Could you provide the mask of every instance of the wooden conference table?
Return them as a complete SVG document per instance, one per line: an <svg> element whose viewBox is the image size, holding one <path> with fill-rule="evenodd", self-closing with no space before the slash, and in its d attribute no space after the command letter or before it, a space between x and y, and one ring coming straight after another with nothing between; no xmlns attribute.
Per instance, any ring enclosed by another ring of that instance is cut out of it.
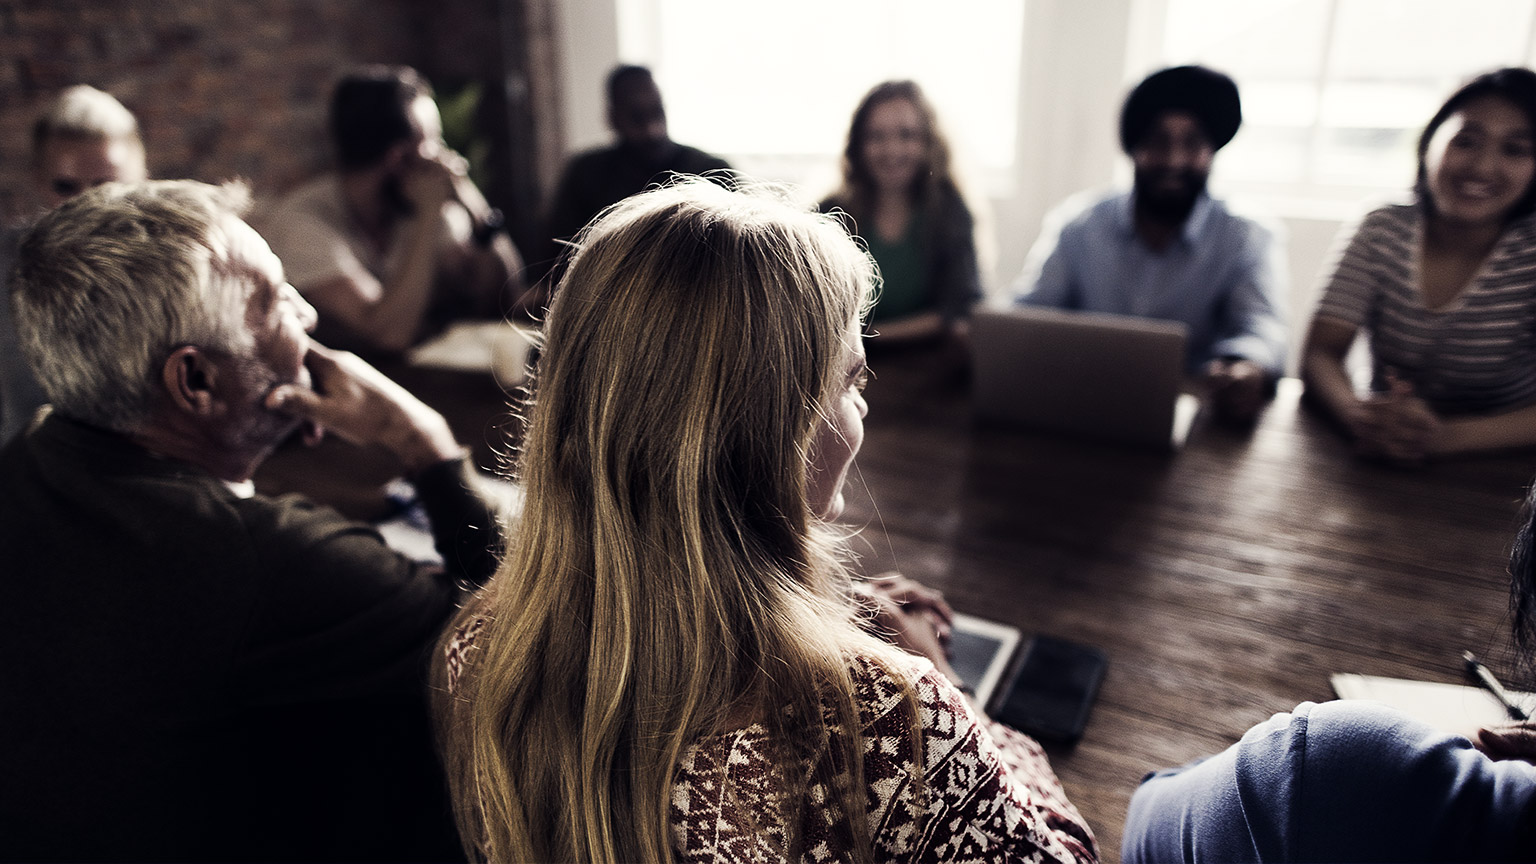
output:
<svg viewBox="0 0 1536 864"><path fill-rule="evenodd" d="M1501 677L1510 673L1505 559L1523 492L1536 468L1536 454L1467 458L1409 470L1359 462L1327 423L1298 405L1299 387L1288 381L1251 434L1198 424L1184 452L1152 453L972 424L967 392L929 351L874 355L865 444L850 477L846 522L864 528L854 544L866 573L895 569L942 589L957 610L1096 645L1108 654L1109 670L1083 739L1073 747L1048 747L1069 795L1096 831L1105 861L1117 861L1126 805L1143 774L1225 748L1250 726L1301 701L1331 699L1330 673L1349 672L1461 682L1461 651L1472 649ZM483 466L491 464L517 426L490 376L391 369L409 387L445 413ZM264 491L295 488L338 501L354 515L371 516L387 471L342 483L365 459L334 445L317 453L284 450L257 478Z"/></svg>
<svg viewBox="0 0 1536 864"><path fill-rule="evenodd" d="M851 478L846 519L865 526L859 545L866 573L894 568L944 590L955 609L1099 646L1109 657L1109 669L1084 737L1074 748L1047 747L1070 797L1096 832L1105 861L1117 861L1126 806L1142 775L1226 748L1251 726L1302 701L1331 699L1330 673L1351 672L1461 683L1461 651L1471 649L1501 676L1509 673L1506 558L1522 495L1536 467L1534 454L1464 459L1408 470L1359 462L1328 422L1299 404L1300 383L1288 380L1251 434L1199 423L1182 453L1156 454L1011 430L974 427L967 397L920 352L873 357L866 441Z"/></svg>

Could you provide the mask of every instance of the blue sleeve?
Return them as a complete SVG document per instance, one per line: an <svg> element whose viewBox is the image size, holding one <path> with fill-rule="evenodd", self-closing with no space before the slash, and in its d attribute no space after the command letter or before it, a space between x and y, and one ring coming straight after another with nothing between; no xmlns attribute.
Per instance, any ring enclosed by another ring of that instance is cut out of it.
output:
<svg viewBox="0 0 1536 864"><path fill-rule="evenodd" d="M1235 746L1203 762L1151 775L1133 796L1123 838L1122 859L1126 863L1147 861L1468 860L1528 859L1536 850L1531 844L1532 803L1536 800L1536 767L1521 761L1494 762L1475 750L1465 738L1445 734L1378 703L1340 701L1320 704L1305 703L1250 730Z"/></svg>
<svg viewBox="0 0 1536 864"><path fill-rule="evenodd" d="M1068 216L1070 201L1047 216L1039 237L1029 253L1023 270L1012 286L1011 291L1016 305L1070 309L1079 305L1075 283L1073 260L1075 249L1072 232L1073 222Z"/></svg>
<svg viewBox="0 0 1536 864"><path fill-rule="evenodd" d="M1284 313L1284 294L1286 282L1285 246L1275 231L1248 220L1243 220L1244 237L1239 254L1237 270L1223 303L1223 314L1218 341L1212 346L1211 357L1238 357L1252 361L1261 367L1274 379L1283 374L1286 360L1288 331Z"/></svg>

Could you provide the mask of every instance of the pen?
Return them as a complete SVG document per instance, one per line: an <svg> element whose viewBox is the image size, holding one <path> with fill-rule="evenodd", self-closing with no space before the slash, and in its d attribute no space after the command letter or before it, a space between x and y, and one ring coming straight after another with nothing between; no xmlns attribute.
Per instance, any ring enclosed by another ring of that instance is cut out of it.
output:
<svg viewBox="0 0 1536 864"><path fill-rule="evenodd" d="M1503 705L1511 718L1515 720L1528 720L1528 714L1513 703L1508 693L1489 669L1479 662L1475 656L1469 651L1463 651L1463 657L1467 673L1472 676Z"/></svg>

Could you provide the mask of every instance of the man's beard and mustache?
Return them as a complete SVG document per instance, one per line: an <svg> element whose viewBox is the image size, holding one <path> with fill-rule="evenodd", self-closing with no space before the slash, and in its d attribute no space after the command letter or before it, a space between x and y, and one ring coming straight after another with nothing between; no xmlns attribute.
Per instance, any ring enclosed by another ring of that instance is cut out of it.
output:
<svg viewBox="0 0 1536 864"><path fill-rule="evenodd" d="M1180 224L1188 217L1194 205L1206 187L1209 173L1191 169L1177 170L1136 170L1134 181L1136 209L1139 214L1156 221L1171 224Z"/></svg>

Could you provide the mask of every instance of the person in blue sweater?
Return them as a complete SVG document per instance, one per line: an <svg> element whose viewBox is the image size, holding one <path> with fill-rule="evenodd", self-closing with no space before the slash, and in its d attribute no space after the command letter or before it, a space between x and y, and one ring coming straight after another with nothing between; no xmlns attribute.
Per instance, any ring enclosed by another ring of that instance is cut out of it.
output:
<svg viewBox="0 0 1536 864"><path fill-rule="evenodd" d="M1148 775L1131 799L1122 844L1123 863L1147 862L1392 861L1536 861L1536 722L1528 721L1479 730L1475 740L1443 732L1384 705L1366 700L1302 704L1249 730L1235 745L1209 759ZM1510 557L1514 637L1527 668L1536 667L1536 491L1532 489Z"/></svg>

